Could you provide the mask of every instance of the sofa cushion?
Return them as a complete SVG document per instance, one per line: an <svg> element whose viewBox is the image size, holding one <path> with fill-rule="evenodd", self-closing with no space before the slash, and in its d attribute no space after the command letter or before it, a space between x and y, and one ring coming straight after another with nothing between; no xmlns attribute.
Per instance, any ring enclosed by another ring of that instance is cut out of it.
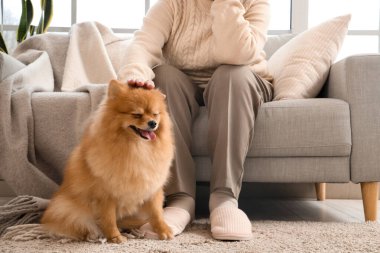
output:
<svg viewBox="0 0 380 253"><path fill-rule="evenodd" d="M258 157L256 158L248 157L244 164L245 168L243 178L243 182L260 182L283 183L313 183L318 182L341 183L346 183L350 181L350 157L344 157L282 157L262 158ZM211 160L209 157L201 156L194 157L196 168L196 177L197 181L209 182L211 173Z"/></svg>
<svg viewBox="0 0 380 253"><path fill-rule="evenodd" d="M277 50L268 60L268 66L269 72L273 75L274 95L274 100L294 98L311 98L316 96L321 89L327 78L331 64L335 59L343 43L351 16L347 15L329 20L315 27L305 31L299 34Z"/></svg>
<svg viewBox="0 0 380 253"><path fill-rule="evenodd" d="M351 151L351 136L349 107L347 103L341 100L322 98L320 99L305 99L274 101L263 104L260 109L255 124L255 133L252 147L248 154L248 157L312 157L349 156ZM207 133L207 115L206 108L202 107L198 116L194 123L193 134L192 154L195 156L204 156L208 154Z"/></svg>
<svg viewBox="0 0 380 253"><path fill-rule="evenodd" d="M351 141L349 111L347 103L341 100L331 99L303 99L301 100L288 100L265 103L260 109L256 120L254 142L245 163L246 171L243 180L251 182L345 182L349 180L350 173L349 168ZM37 165L51 178L58 182L62 180L63 169L69 154L79 140L86 121L94 107L99 102L93 101L87 92L33 92L32 101L35 133L34 137ZM194 123L193 134L194 143L192 150L197 168L197 181L208 181L210 177L210 159L207 155L207 113L205 107L201 107L199 115Z"/></svg>

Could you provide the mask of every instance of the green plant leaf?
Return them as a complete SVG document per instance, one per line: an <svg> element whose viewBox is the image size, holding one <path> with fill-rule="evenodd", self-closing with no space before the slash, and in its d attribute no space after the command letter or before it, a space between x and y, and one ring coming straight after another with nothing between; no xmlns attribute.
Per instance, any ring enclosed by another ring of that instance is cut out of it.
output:
<svg viewBox="0 0 380 253"><path fill-rule="evenodd" d="M6 44L3 38L3 36L1 32L0 33L0 52L4 52L4 53L8 54L8 52Z"/></svg>
<svg viewBox="0 0 380 253"><path fill-rule="evenodd" d="M21 0L22 4L22 13L20 18L20 22L17 31L17 42L19 42L19 43L26 39L28 31L32 21L33 17L33 6L31 0Z"/></svg>
<svg viewBox="0 0 380 253"><path fill-rule="evenodd" d="M36 33L39 34L43 33L44 27L44 12L45 0L41 0L41 15L38 26L37 25Z"/></svg>
<svg viewBox="0 0 380 253"><path fill-rule="evenodd" d="M35 35L36 29L37 27L33 25L31 25L29 29L29 33L31 37L32 36Z"/></svg>
<svg viewBox="0 0 380 253"><path fill-rule="evenodd" d="M45 33L50 25L53 15L53 0L41 0L41 9L42 11L41 16L37 30L37 34Z"/></svg>

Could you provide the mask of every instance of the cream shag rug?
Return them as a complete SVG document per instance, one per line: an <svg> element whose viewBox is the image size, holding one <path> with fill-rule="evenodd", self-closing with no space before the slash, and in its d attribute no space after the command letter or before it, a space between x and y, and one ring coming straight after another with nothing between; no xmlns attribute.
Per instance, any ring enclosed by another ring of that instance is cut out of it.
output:
<svg viewBox="0 0 380 253"><path fill-rule="evenodd" d="M210 234L210 226L207 219L197 220L182 234L169 241L160 241L144 239L129 239L127 243L119 245L105 243L73 242L61 242L50 239L40 239L28 241L15 241L0 239L0 252L9 253L19 252L22 253L39 253L43 252L50 253L66 253L70 252L81 253L105 253L132 252L141 253L145 252L154 253L160 253L189 252L193 253L200 252L210 253L215 252L219 253L228 252L268 252L272 253L281 252L359 252L380 252L380 224L378 223L309 222L299 221L294 222L284 221L256 221L252 222L253 227L253 239L249 241L231 242L213 240Z"/></svg>

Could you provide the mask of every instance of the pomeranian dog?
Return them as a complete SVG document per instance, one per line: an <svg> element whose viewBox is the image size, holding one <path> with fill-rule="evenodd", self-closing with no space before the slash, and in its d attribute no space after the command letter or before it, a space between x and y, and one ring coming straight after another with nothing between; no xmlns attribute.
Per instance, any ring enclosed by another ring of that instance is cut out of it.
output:
<svg viewBox="0 0 380 253"><path fill-rule="evenodd" d="M172 131L172 124L167 111L165 96L158 89L150 90L134 87L112 80L109 85L107 95L90 120L79 144L71 154L65 169L63 182L53 197L41 220L43 227L53 234L77 240L86 240L104 237L110 242L119 243L126 241L126 237L122 236L119 230L137 228L144 224L149 222L160 239L172 239L173 235L170 228L163 219L163 203L164 199L163 188L169 176L169 170L174 154L174 141Z"/></svg>

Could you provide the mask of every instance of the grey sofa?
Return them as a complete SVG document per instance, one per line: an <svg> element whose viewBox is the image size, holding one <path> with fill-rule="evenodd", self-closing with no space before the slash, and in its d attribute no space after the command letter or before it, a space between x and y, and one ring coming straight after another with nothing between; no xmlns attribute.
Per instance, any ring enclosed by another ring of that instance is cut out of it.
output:
<svg viewBox="0 0 380 253"><path fill-rule="evenodd" d="M380 55L355 55L342 60L334 64L330 70L329 78L318 98L276 101L265 103L259 110L255 125L255 133L253 146L248 155L245 164L245 174L243 180L247 182L316 183L317 198L322 201L325 197L325 183L341 183L352 182L361 184L365 216L365 220L376 220L380 174ZM210 160L207 156L206 129L207 115L204 107L194 125L193 134L194 145L192 150L197 166L197 176L199 180L207 181L209 177ZM265 49L269 57L280 46L293 36L287 36L270 37Z"/></svg>
<svg viewBox="0 0 380 253"><path fill-rule="evenodd" d="M316 183L318 199L324 199L324 183L361 183L366 220L376 220L378 192L378 181L380 181L380 55L358 55L349 57L334 64L331 69L327 83L318 98L276 101L265 103L258 112L253 147L247 156L243 181L250 182L293 183ZM59 182L65 160L70 153L65 150L70 150L78 140L80 132L70 131L74 124L81 124L88 117L82 108L87 108L91 111L91 103L88 92L42 92L33 94L32 99L36 152L44 168L51 168L44 173ZM207 150L207 116L205 108L201 108L200 113L194 124L192 153L197 165L197 181L209 181L210 161ZM292 35L270 37L265 49L269 57L278 48L289 40ZM69 117L77 119L74 123L65 121ZM45 118L54 123L47 128ZM72 106L62 107L64 103Z"/></svg>

